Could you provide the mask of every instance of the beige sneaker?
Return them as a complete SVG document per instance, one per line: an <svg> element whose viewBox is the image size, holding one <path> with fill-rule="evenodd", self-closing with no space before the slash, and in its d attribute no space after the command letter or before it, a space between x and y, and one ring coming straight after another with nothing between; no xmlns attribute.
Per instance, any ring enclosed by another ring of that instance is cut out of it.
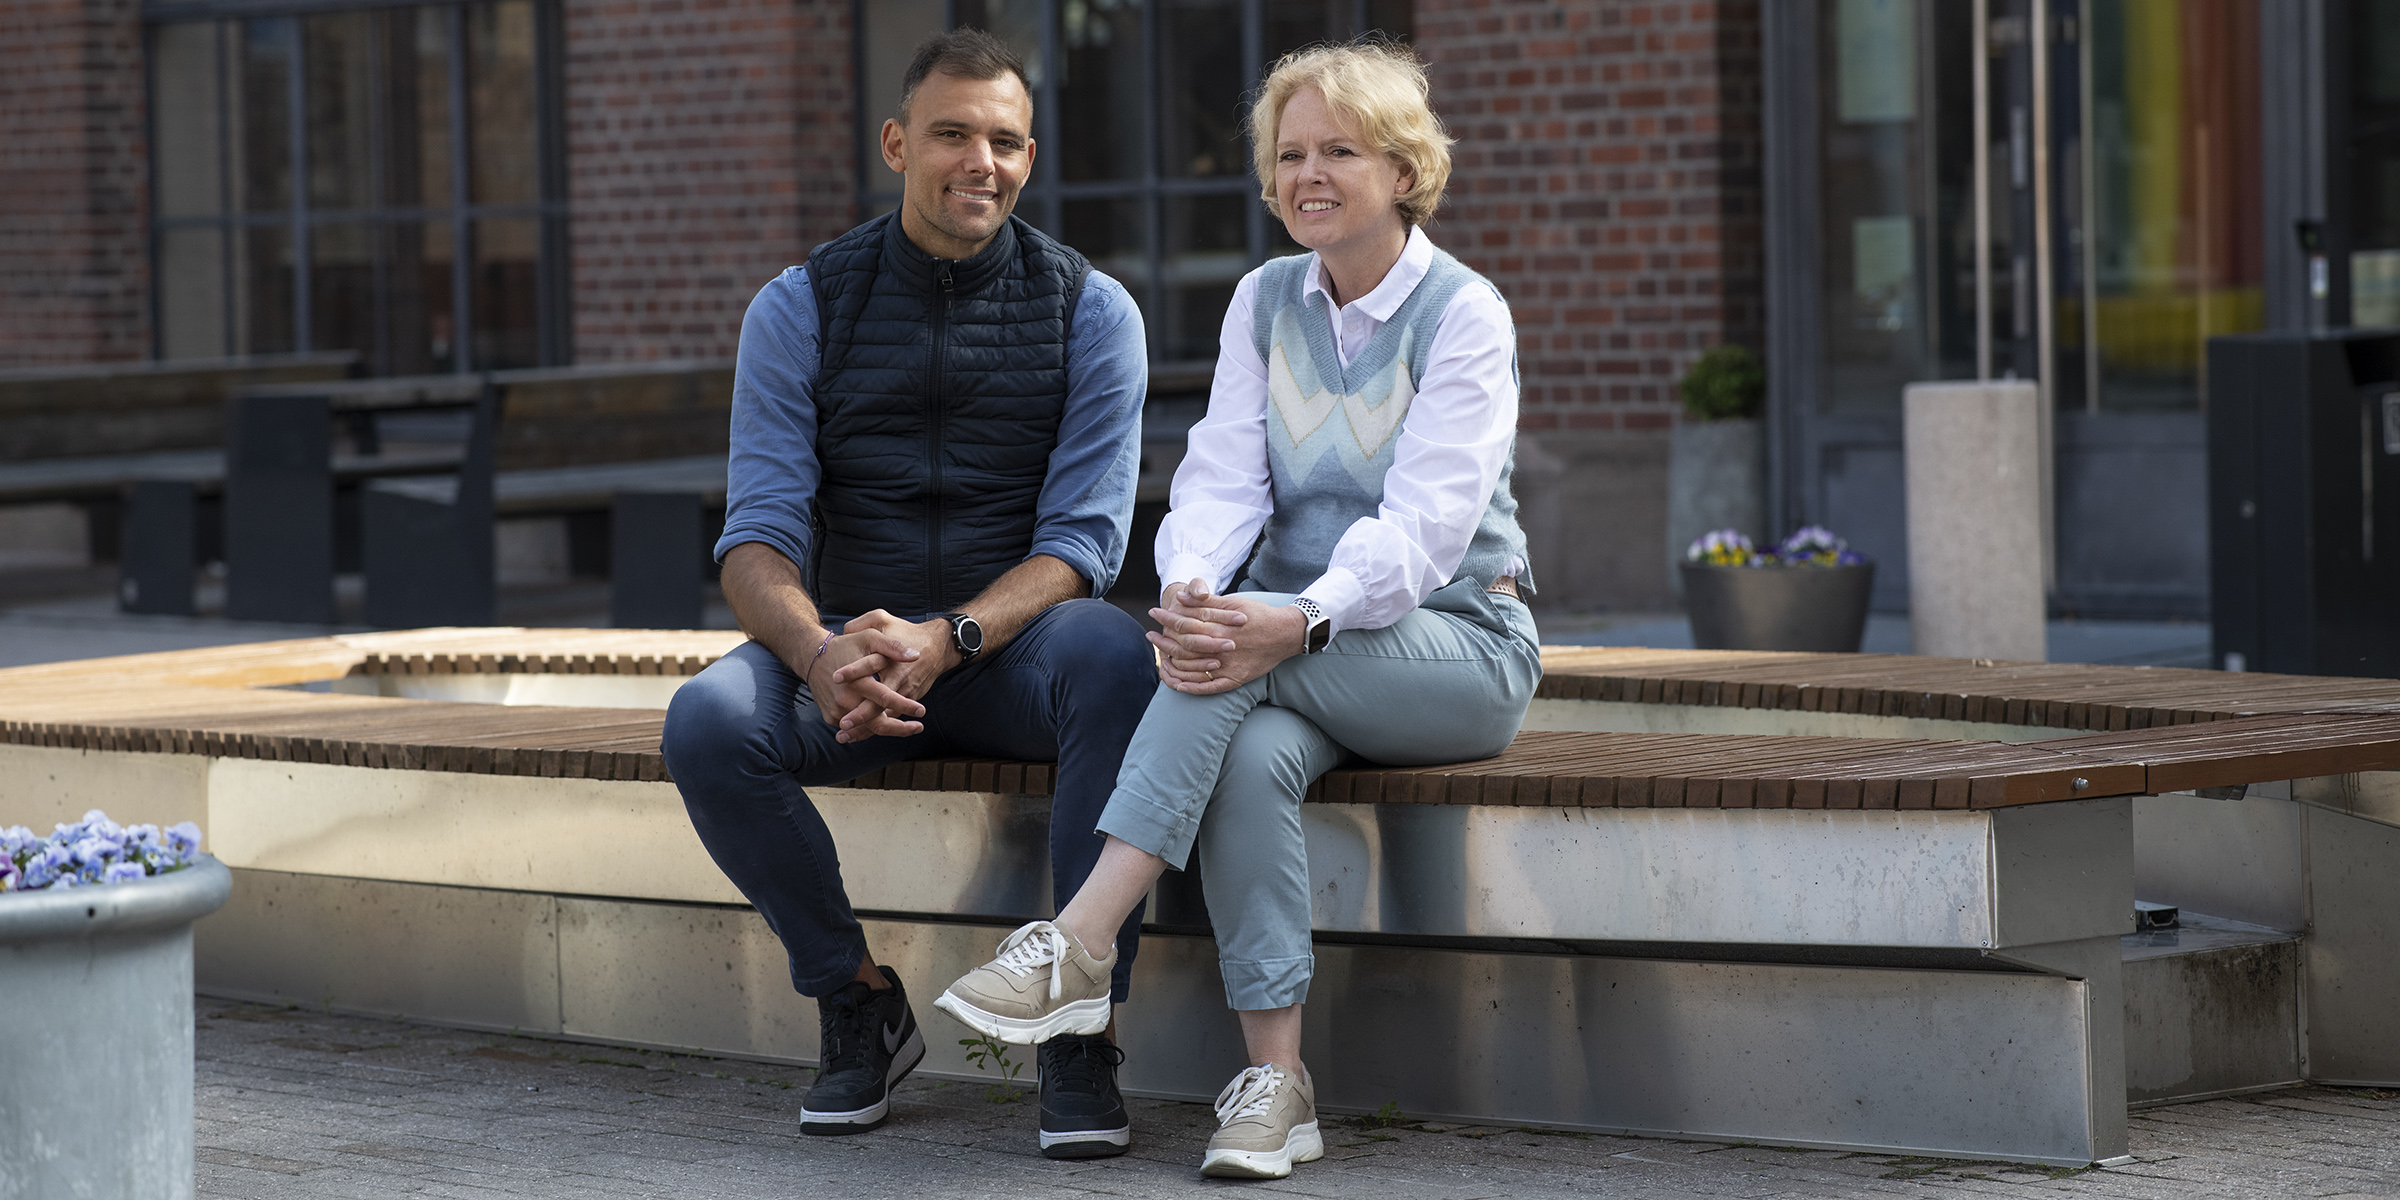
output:
<svg viewBox="0 0 2400 1200"><path fill-rule="evenodd" d="M1297 1078L1279 1064L1247 1068L1224 1088L1214 1104L1221 1126L1208 1145L1201 1170L1204 1176L1227 1178L1282 1178L1290 1175L1294 1164L1322 1158L1323 1146L1313 1101L1313 1082L1302 1068Z"/></svg>
<svg viewBox="0 0 2400 1200"><path fill-rule="evenodd" d="M1093 959L1070 934L1049 921L1036 921L1015 930L1000 943L996 959L954 981L934 1003L971 1028L996 1040L1018 1044L1039 1044L1058 1034L1098 1034L1106 1028L1110 1015L1111 974L1118 954L1112 944L1106 959Z"/></svg>

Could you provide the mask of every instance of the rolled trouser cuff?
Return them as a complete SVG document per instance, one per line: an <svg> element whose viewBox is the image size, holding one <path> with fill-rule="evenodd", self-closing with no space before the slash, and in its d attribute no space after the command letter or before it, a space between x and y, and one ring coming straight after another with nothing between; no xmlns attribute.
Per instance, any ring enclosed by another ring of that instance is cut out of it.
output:
<svg viewBox="0 0 2400 1200"><path fill-rule="evenodd" d="M1169 867L1179 871L1186 869L1204 809L1163 802L1120 785L1111 797L1095 829L1164 860Z"/></svg>
<svg viewBox="0 0 2400 1200"><path fill-rule="evenodd" d="M1220 958L1220 968L1225 984L1229 1007L1238 1011L1251 1011L1280 1009L1305 1002L1310 982L1313 978L1313 954L1304 954L1296 957L1250 960Z"/></svg>

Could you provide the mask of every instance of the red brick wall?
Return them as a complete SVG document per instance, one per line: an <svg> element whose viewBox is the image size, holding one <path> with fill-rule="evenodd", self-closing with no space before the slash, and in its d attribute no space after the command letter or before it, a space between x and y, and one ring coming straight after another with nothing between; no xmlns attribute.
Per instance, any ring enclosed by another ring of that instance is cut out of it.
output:
<svg viewBox="0 0 2400 1200"><path fill-rule="evenodd" d="M1703 349L1726 340L1756 346L1763 341L1759 23L1757 3L1651 3L1626 0L1417 0L1414 44L1431 65L1434 101L1458 143L1449 200L1428 233L1503 289L1517 322L1523 395L1515 488L1544 609L1670 611L1677 607L1667 568L1668 433L1679 409L1673 383Z"/></svg>
<svg viewBox="0 0 2400 1200"><path fill-rule="evenodd" d="M1503 288L1519 326L1527 430L1664 428L1674 411L1673 381L1700 351L1723 340L1756 345L1762 337L1758 21L1756 3L1633 3L1616 0L1418 0L1415 43L1432 65L1435 101L1459 144L1448 206L1428 232Z"/></svg>
<svg viewBox="0 0 2400 1200"><path fill-rule="evenodd" d="M851 224L853 99L850 0L567 0L564 6L566 107L575 357L582 362L732 355L746 303L769 278Z"/></svg>
<svg viewBox="0 0 2400 1200"><path fill-rule="evenodd" d="M147 179L141 34L136 0L20 0L0 5L0 367L143 358L150 352L147 241Z"/></svg>

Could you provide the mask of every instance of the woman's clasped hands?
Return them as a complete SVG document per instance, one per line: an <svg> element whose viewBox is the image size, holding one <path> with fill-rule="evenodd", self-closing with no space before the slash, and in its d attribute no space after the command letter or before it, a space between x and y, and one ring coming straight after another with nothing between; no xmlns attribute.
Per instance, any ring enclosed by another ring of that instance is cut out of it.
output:
<svg viewBox="0 0 2400 1200"><path fill-rule="evenodd" d="M1149 611L1162 630L1146 635L1158 652L1160 680L1168 686L1193 695L1211 695L1229 691L1263 675L1302 649L1307 619L1294 607L1268 605L1246 595L1216 596L1205 581L1198 579L1165 587L1160 606Z"/></svg>

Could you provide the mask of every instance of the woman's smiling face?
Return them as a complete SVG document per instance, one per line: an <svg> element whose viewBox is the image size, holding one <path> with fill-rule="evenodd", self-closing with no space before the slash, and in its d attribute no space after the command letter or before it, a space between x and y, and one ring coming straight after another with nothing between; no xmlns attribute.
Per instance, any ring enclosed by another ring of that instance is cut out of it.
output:
<svg viewBox="0 0 2400 1200"><path fill-rule="evenodd" d="M1308 87L1291 94L1276 125L1276 205L1291 237L1300 245L1324 254L1365 240L1388 239L1394 230L1405 230L1395 202L1413 185L1413 176L1345 125L1315 87Z"/></svg>

